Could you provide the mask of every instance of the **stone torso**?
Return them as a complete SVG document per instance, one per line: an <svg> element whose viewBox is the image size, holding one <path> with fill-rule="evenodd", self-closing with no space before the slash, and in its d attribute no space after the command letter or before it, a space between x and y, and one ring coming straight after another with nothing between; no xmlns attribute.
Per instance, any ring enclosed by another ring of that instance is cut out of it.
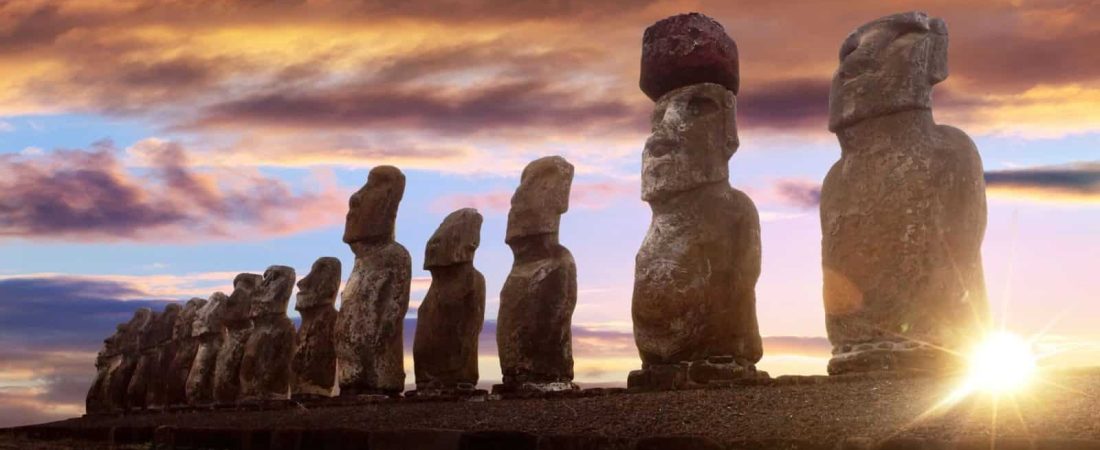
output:
<svg viewBox="0 0 1100 450"><path fill-rule="evenodd" d="M334 334L338 311L331 305L324 305L302 311L302 323L297 336L292 367L294 378L292 385L293 394L308 394L326 396L331 396L335 381L336 359Z"/></svg>
<svg viewBox="0 0 1100 450"><path fill-rule="evenodd" d="M985 291L980 258L980 245L984 231L986 210L982 166L975 146L962 131L933 123L929 110L915 110L867 120L838 132L844 154L829 172L822 189L821 216L825 303L829 336L839 352L850 351L853 345L883 341L921 340L938 345L955 345L964 337L954 332L970 332L985 316Z"/></svg>
<svg viewBox="0 0 1100 450"><path fill-rule="evenodd" d="M285 399L289 393L291 362L294 347L295 331L293 323L283 314L270 314L253 320L254 326L247 341L241 364L240 374L241 400L256 400Z"/></svg>
<svg viewBox="0 0 1100 450"><path fill-rule="evenodd" d="M231 404L237 402L240 392L240 367L248 340L251 333L251 324L245 321L237 324L228 324L226 337L217 355L214 379L214 393L215 401L220 404Z"/></svg>
<svg viewBox="0 0 1100 450"><path fill-rule="evenodd" d="M755 313L755 285L760 272L760 239L757 212L750 199L723 181L685 192L653 205L653 221L637 256L632 311L636 341L644 364L665 364L704 359L710 356L731 356L751 364L759 360L762 354Z"/></svg>
<svg viewBox="0 0 1100 450"><path fill-rule="evenodd" d="M411 259L406 249L396 242L388 242L372 248L365 248L357 253L354 267L342 294L342 305L336 322L338 377L342 393L353 392L360 393L400 392L404 387L403 351L402 344L403 320L408 308L411 273Z"/></svg>
<svg viewBox="0 0 1100 450"><path fill-rule="evenodd" d="M432 269L432 283L417 313L417 325L414 343L415 372L418 389L432 386L439 387L451 387L458 383L476 384L478 379L477 355L478 339L484 317L485 299L485 283L483 275L473 267L472 263Z"/></svg>

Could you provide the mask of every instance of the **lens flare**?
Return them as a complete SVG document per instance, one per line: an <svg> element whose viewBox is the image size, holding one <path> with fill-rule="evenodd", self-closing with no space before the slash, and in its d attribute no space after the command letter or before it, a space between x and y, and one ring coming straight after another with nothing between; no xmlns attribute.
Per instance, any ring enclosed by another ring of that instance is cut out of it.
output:
<svg viewBox="0 0 1100 450"><path fill-rule="evenodd" d="M969 359L969 369L965 383L967 391L983 391L995 394L1016 391L1026 386L1036 371L1036 358L1028 341L1014 334L1006 332L993 332L975 348Z"/></svg>

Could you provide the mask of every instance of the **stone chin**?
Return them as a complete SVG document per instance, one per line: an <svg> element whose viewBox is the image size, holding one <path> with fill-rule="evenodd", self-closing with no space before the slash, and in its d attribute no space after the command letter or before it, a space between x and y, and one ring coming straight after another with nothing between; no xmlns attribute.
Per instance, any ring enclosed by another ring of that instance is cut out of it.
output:
<svg viewBox="0 0 1100 450"><path fill-rule="evenodd" d="M829 130L835 132L866 119L909 110L930 109L932 86L947 78L947 31L945 23L940 18L931 18L921 12L909 12L883 17L862 26L851 33L841 46L839 65L833 77L829 100Z"/></svg>

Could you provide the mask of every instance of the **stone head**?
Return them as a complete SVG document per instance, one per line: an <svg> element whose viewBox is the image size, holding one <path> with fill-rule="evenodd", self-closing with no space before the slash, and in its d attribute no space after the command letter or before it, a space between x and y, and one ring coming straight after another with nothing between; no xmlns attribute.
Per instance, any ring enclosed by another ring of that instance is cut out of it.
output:
<svg viewBox="0 0 1100 450"><path fill-rule="evenodd" d="M663 199L670 195L692 189L702 185L728 179L728 161L739 146L736 119L736 96L723 86L711 83L704 83L682 87L667 93L657 101L651 120L653 132L646 142L642 160L642 199L648 202Z"/></svg>
<svg viewBox="0 0 1100 450"><path fill-rule="evenodd" d="M192 325L192 336L198 337L203 335L220 333L222 329L224 320L226 306L228 302L228 296L221 292L215 292L209 298L205 305L198 310Z"/></svg>
<svg viewBox="0 0 1100 450"><path fill-rule="evenodd" d="M480 235L483 219L476 209L470 208L463 208L450 213L444 220L429 240L426 247L424 268L428 270L436 267L443 267L466 262L472 262L476 251L480 243Z"/></svg>
<svg viewBox="0 0 1100 450"><path fill-rule="evenodd" d="M104 348L102 353L106 356L112 356L118 354L120 351L120 345L124 338L128 333L130 325L128 321L127 323L116 324L116 329L114 333L104 339Z"/></svg>
<svg viewBox="0 0 1100 450"><path fill-rule="evenodd" d="M179 340L191 337L193 322L200 309L206 304L207 300L195 297L186 302L178 316L173 331L173 340Z"/></svg>
<svg viewBox="0 0 1100 450"><path fill-rule="evenodd" d="M180 313L182 307L177 303L170 303L165 306L163 311L157 317L153 325L152 337L153 345L160 344L172 338L173 329Z"/></svg>
<svg viewBox="0 0 1100 450"><path fill-rule="evenodd" d="M340 260L334 257L321 257L314 262L309 273L297 283L298 291L296 299L295 309L300 311L321 306L330 305L335 303L340 284L342 268Z"/></svg>
<svg viewBox="0 0 1100 450"><path fill-rule="evenodd" d="M285 315L296 278L295 270L291 267L275 265L268 268L264 273L263 280L256 290L253 299L249 316L254 319L264 316L273 315Z"/></svg>
<svg viewBox="0 0 1100 450"><path fill-rule="evenodd" d="M128 331L125 336L123 346L128 351L132 351L141 346L142 339L146 337L150 329L154 319L154 312L149 308L138 308L129 322Z"/></svg>
<svg viewBox="0 0 1100 450"><path fill-rule="evenodd" d="M244 322L249 319L251 307L256 290L264 279L261 275L249 273L240 273L235 278L233 284L233 290L229 296L225 307L224 320L228 323L235 323Z"/></svg>
<svg viewBox="0 0 1100 450"><path fill-rule="evenodd" d="M829 129L834 132L868 118L909 110L930 108L932 86L948 77L947 60L948 33L945 23L940 18L931 18L922 12L908 12L884 17L863 25L851 33L843 43L839 55L839 66L833 77L829 100L830 116Z"/></svg>
<svg viewBox="0 0 1100 450"><path fill-rule="evenodd" d="M400 170L392 166L378 166L371 170L366 184L350 198L343 241L348 244L379 239L393 240L397 213L405 188L405 177Z"/></svg>
<svg viewBox="0 0 1100 450"><path fill-rule="evenodd" d="M570 189L574 172L574 166L558 155L538 159L528 164L522 173L520 183L511 200L511 206L508 217L506 236L506 243L510 244L519 238L535 235L558 233L561 215L568 211Z"/></svg>

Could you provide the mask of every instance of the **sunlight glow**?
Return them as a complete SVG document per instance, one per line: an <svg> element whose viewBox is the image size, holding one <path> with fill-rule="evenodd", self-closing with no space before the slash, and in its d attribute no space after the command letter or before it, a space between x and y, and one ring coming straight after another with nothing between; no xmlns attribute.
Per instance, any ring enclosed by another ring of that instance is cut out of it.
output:
<svg viewBox="0 0 1100 450"><path fill-rule="evenodd" d="M969 358L969 370L961 390L964 395L976 391L983 391L993 394L1000 394L1018 391L1028 384L1036 370L1036 358L1028 341L1014 334L1002 331L998 331L987 336L985 340L975 347Z"/></svg>

